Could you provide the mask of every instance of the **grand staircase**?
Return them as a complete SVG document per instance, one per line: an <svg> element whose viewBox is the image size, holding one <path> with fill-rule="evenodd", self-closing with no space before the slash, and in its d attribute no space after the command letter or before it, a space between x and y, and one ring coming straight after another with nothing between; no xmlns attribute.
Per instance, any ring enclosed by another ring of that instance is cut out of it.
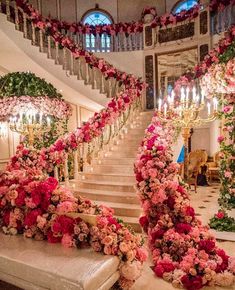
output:
<svg viewBox="0 0 235 290"><path fill-rule="evenodd" d="M114 145L109 151L104 153L102 158L94 158L91 163L91 165L86 166L84 172L80 173L79 180L71 180L70 183L76 194L79 194L92 200L99 204L104 204L114 209L115 215L126 223L133 227L133 230L140 231L140 227L138 221L141 211L140 205L134 188L135 184L134 170L134 163L140 143L143 138L145 130L151 120L153 112L141 112L138 118L137 123L134 128L130 125L124 137L118 141L118 144Z"/></svg>

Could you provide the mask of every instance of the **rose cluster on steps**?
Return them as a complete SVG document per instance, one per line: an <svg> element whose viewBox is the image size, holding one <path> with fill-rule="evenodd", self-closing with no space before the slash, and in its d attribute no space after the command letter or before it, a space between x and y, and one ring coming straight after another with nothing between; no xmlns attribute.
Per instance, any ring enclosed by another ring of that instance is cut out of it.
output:
<svg viewBox="0 0 235 290"><path fill-rule="evenodd" d="M121 222L116 219L113 215L113 210L103 205L98 206L89 200L79 196L75 198L72 192L67 188L58 186L58 182L55 178L44 176L40 170L34 168L34 171L16 170L0 174L0 226L4 233L13 235L22 234L28 238L32 238L36 240L46 240L51 243L61 243L66 247L75 247L79 248L88 247L92 247L96 252L100 252L106 255L112 255L116 256L120 259L119 272L120 270L119 286L123 289L129 289L141 274L143 263L147 257L147 251L142 247L143 241L140 235L136 235L132 232ZM93 215L94 219L93 223L84 221L79 217L79 213Z"/></svg>
<svg viewBox="0 0 235 290"><path fill-rule="evenodd" d="M171 149L174 132L174 127L170 123L163 123L156 114L153 118L151 124L146 130L146 134L139 151L138 157L135 163L135 169L137 184L137 190L143 209L143 215L140 219L140 223L148 236L148 243L152 254L153 264L153 270L158 277L170 282L177 287L184 287L189 290L196 290L208 285L228 286L233 284L235 271L235 258L229 257L223 250L218 248L214 237L210 232L208 226L203 226L201 222L195 215L194 209L190 205L189 195L184 185L179 182L177 177L178 165L172 162L172 153Z"/></svg>

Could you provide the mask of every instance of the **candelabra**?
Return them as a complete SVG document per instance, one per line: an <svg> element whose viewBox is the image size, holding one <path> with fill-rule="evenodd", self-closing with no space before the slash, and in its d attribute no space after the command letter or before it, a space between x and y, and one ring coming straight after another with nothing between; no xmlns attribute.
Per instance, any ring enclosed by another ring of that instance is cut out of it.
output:
<svg viewBox="0 0 235 290"><path fill-rule="evenodd" d="M202 118L200 113L205 109L205 95L203 91L199 94L194 86L192 89L183 87L181 89L180 96L176 98L174 91L164 100L160 98L158 105L159 116L161 120L168 122L172 122L175 127L181 128L181 133L183 138L184 144L184 179L187 180L188 178L188 142L191 135L191 129L212 121L216 119L217 115L218 107L218 101L216 97L215 97L207 102L207 118Z"/></svg>
<svg viewBox="0 0 235 290"><path fill-rule="evenodd" d="M51 121L50 117L46 117L41 113L38 112L33 109L29 109L24 112L21 112L17 115L10 117L10 129L14 132L18 132L21 136L28 137L28 141L30 149L34 147L35 136L40 136L45 133L50 131L51 127Z"/></svg>

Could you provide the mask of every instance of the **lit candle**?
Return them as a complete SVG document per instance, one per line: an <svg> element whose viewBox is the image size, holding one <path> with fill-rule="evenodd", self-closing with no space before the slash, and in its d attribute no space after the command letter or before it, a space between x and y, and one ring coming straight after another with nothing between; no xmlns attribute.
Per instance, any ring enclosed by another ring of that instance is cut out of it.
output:
<svg viewBox="0 0 235 290"><path fill-rule="evenodd" d="M192 90L193 96L193 100L195 103L196 99L196 87L194 86Z"/></svg>
<svg viewBox="0 0 235 290"><path fill-rule="evenodd" d="M188 108L189 98L189 87L187 87L186 92L186 105Z"/></svg>
<svg viewBox="0 0 235 290"><path fill-rule="evenodd" d="M214 111L217 111L218 107L218 101L216 97L213 98Z"/></svg>
<svg viewBox="0 0 235 290"><path fill-rule="evenodd" d="M162 104L162 99L160 98L159 97L158 106L158 110L160 113Z"/></svg>
<svg viewBox="0 0 235 290"><path fill-rule="evenodd" d="M205 98L205 94L204 90L201 90L201 103L204 104Z"/></svg>
<svg viewBox="0 0 235 290"><path fill-rule="evenodd" d="M167 104L165 102L164 107L164 116L166 116L167 110Z"/></svg>
<svg viewBox="0 0 235 290"><path fill-rule="evenodd" d="M209 103L207 103L208 113L209 117L211 113L211 104Z"/></svg>
<svg viewBox="0 0 235 290"><path fill-rule="evenodd" d="M50 128L51 122L51 121L50 117L47 117L47 124Z"/></svg>

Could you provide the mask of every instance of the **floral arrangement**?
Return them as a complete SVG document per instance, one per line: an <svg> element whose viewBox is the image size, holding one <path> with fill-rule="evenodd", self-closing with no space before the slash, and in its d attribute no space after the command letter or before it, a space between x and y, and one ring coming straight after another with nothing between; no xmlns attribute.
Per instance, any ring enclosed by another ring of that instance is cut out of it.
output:
<svg viewBox="0 0 235 290"><path fill-rule="evenodd" d="M90 201L79 196L75 198L70 190L59 186L56 179L42 175L40 170L31 171L21 170L7 171L0 175L0 227L4 233L13 235L22 234L28 238L32 238L36 240L46 240L51 243L61 243L66 247L91 247L97 252L101 252L106 255L113 255L118 256L120 260L120 264L119 268L120 272L119 286L123 289L129 289L141 274L143 263L147 257L146 250L142 247L143 243L142 238L136 235L132 232L113 216L113 210L105 206L98 206ZM94 216L94 222L85 222L87 214Z"/></svg>
<svg viewBox="0 0 235 290"><path fill-rule="evenodd" d="M144 230L147 234L149 247L152 253L153 264L152 268L156 276L172 283L174 287L183 287L189 290L199 289L205 286L228 286L234 284L235 264L235 258L230 257L221 249L216 246L215 238L209 231L208 226L203 226L201 222L195 215L194 209L191 207L188 193L184 185L179 182L177 177L178 165L172 162L172 154L171 147L174 133L174 129L170 122L164 123L159 119L157 113L153 118L152 122L146 130L146 135L142 142L137 159L135 163L135 171L137 183L137 190L143 209L143 214L140 218L140 223Z"/></svg>
<svg viewBox="0 0 235 290"><path fill-rule="evenodd" d="M211 66L206 74L201 78L200 83L201 87L204 91L207 96L211 96L212 97L217 94L230 94L235 93L235 58L234 58L225 63L221 63L215 64Z"/></svg>
<svg viewBox="0 0 235 290"><path fill-rule="evenodd" d="M223 135L218 137L218 141L220 144L220 177L221 183L219 203L221 207L218 213L217 213L211 218L210 223L210 227L221 231L231 231L235 232L235 219L229 216L225 211L230 209L235 208L235 144L235 127L234 123L235 113L235 94L230 95L225 95L221 100L222 111L219 116L223 120Z"/></svg>
<svg viewBox="0 0 235 290"><path fill-rule="evenodd" d="M215 12L219 11L223 11L227 6L231 5L235 5L235 1L233 0L211 0L210 3L209 8L210 6L210 11Z"/></svg>
<svg viewBox="0 0 235 290"><path fill-rule="evenodd" d="M15 96L7 97L0 99L0 120L6 120L12 115L17 115L21 111L26 109L27 107L43 113L45 115L53 116L58 119L68 119L72 112L71 107L68 103L61 99L53 98L47 96L43 96L35 97L27 95L23 95L21 96Z"/></svg>
<svg viewBox="0 0 235 290"><path fill-rule="evenodd" d="M155 17L157 16L157 12L156 7L150 7L148 6L144 8L142 12L141 17L143 19L145 15L151 14L154 18Z"/></svg>
<svg viewBox="0 0 235 290"><path fill-rule="evenodd" d="M224 38L221 39L216 47L209 52L201 63L195 66L193 70L188 72L184 75L179 78L175 83L175 87L174 88L176 92L177 93L180 87L185 85L185 83L190 84L191 82L196 80L204 76L208 71L211 66L220 63L227 62L231 59L235 57L235 48L234 50L235 44L235 26L233 25L226 33Z"/></svg>

